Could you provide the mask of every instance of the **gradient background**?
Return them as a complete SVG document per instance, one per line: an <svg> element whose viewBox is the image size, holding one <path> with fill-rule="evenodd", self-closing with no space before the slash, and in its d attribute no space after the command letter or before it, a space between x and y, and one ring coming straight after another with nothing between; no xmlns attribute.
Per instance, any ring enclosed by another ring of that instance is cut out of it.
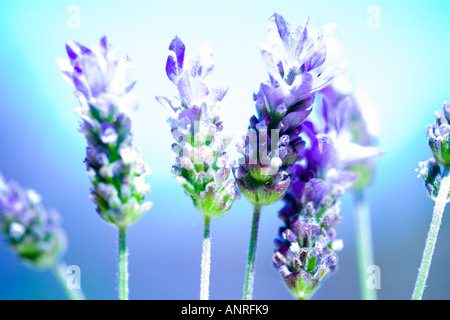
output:
<svg viewBox="0 0 450 320"><path fill-rule="evenodd" d="M425 126L434 120L433 111L441 109L450 92L450 0L424 1L343 1L234 1L10 1L0 0L0 170L7 179L14 179L42 194L45 205L60 210L69 238L69 248L64 261L80 266L82 286L88 299L116 299L117 231L98 217L88 196L89 183L83 162L85 151L85 139L78 131L78 119L73 109L78 103L70 86L62 79L54 58L66 57L64 43L73 39L90 46L105 34L119 51L136 61L139 72L136 90L142 104L135 117L135 145L140 146L153 171L149 179L153 189L149 197L155 206L129 229L130 299L198 299L203 220L170 174L173 157L166 111L153 98L157 95L174 95L175 91L164 70L169 42L176 35L180 36L190 53L207 39L214 49L216 65L214 78L217 83L231 86L223 105L227 109L226 126L231 131L243 130L254 110L252 96L259 82L267 78L256 43L266 41L267 20L274 11L280 12L294 27L303 22L307 13L311 14L310 26L317 27L330 22L339 24L336 35L341 42L353 80L366 88L374 105L378 108L382 130L380 144L386 153L380 161L375 183L368 192L372 208L372 220L376 263L381 269L381 288L378 293L380 299L410 299L430 222L433 203L427 196L421 179L416 178L417 163L431 156L425 137ZM211 299L241 299L249 237L252 207L243 197L235 203L228 214L212 223L212 254ZM23 266L9 249L0 245L0 299L65 299L64 294L50 272L35 272ZM336 229L346 245L340 255L339 271L327 280L313 299L359 299L356 269L354 223L350 193L343 197L342 215L345 221ZM274 238L281 223L276 214L282 203L277 203L263 210L260 225L254 299L292 299L271 262ZM450 299L450 230L450 217L445 213L424 299ZM367 27L369 5L377 5L380 10L381 28L372 30ZM67 10L71 4L80 8L80 29L69 29L66 22L72 16Z"/></svg>

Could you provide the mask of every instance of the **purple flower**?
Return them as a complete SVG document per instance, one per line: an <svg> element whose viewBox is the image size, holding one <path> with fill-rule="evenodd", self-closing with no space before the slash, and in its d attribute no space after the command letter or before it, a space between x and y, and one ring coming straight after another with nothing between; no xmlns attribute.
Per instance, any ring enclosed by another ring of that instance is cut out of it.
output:
<svg viewBox="0 0 450 320"><path fill-rule="evenodd" d="M318 93L312 114L302 125L308 146L300 151L300 160L290 168L292 183L284 198L285 205L279 212L280 218L284 221L284 225L280 230L280 235L276 242L277 247L274 257L274 263L279 270L288 288L297 299L308 299L316 291L326 277L337 269L338 258L335 252L342 248L342 241L336 238L335 227L341 222L339 197L354 187L361 173L354 170L355 166L379 156L384 152L373 146L366 131L354 96L341 94L331 84Z"/></svg>
<svg viewBox="0 0 450 320"><path fill-rule="evenodd" d="M308 20L302 25L293 30L285 19L276 12L269 20L268 34L269 44L260 44L261 53L269 75L269 81L261 83L259 91L254 97L257 114L251 118L248 131L239 148L243 156L240 160L240 167L235 170L236 179L241 190L248 199L255 205L267 205L281 198L289 186L290 178L287 169L299 159L301 151L305 145L305 141L299 136L303 131L302 122L309 116L316 93L330 83L337 70L333 68L329 68L319 73L316 69L324 63L326 56L325 38L335 26L329 25L317 30L311 30L307 28Z"/></svg>
<svg viewBox="0 0 450 320"><path fill-rule="evenodd" d="M70 60L56 59L66 80L76 88L75 94L78 98L81 106L75 109L81 119L80 131L85 135L88 144L85 162L90 176L91 184L91 197L96 205L98 214L109 223L119 226L126 226L133 223L146 211L151 207L151 202L144 202L144 198L150 192L150 185L145 182L145 178L150 172L148 165L143 161L140 150L132 146L132 125L131 114L138 104L130 91L134 87L136 80L136 66L128 57L121 57L104 36L99 42L90 49L76 42L70 42L65 46Z"/></svg>
<svg viewBox="0 0 450 320"><path fill-rule="evenodd" d="M445 166L450 166L450 105L448 102L444 102L443 113L436 111L435 114L436 121L432 124L428 126L427 130L427 134L429 145L433 153L436 160L440 165Z"/></svg>
<svg viewBox="0 0 450 320"><path fill-rule="evenodd" d="M415 170L418 174L418 178L423 177L425 187L429 195L432 199L436 199L439 191L442 178L442 171L441 167L448 167L450 164L450 104L445 101L443 108L443 112L435 111L435 122L427 126L427 134L429 146L433 153L434 157L424 162L419 162L419 168Z"/></svg>
<svg viewBox="0 0 450 320"><path fill-rule="evenodd" d="M60 225L60 215L54 210L47 210L43 205L41 201L41 196L31 189L24 189L17 182L13 181L7 182L0 173L0 229L6 237L7 244L14 249L14 250L23 261L31 266L39 268L47 268L55 265L59 258L66 250L66 236Z"/></svg>
<svg viewBox="0 0 450 320"><path fill-rule="evenodd" d="M179 91L179 97L173 98L159 96L155 98L171 113L168 121L171 126L171 130L175 143L171 146L176 155L175 164L172 169L175 179L192 199L195 206L205 217L219 217L228 211L233 203L238 197L238 191L233 180L228 177L231 171L231 165L225 150L231 138L223 133L223 125L221 119L221 108L220 104L228 89L224 88L212 88L209 84L209 77L214 67L212 56L212 48L206 43L200 46L192 56L185 58L185 44L176 36L168 47L170 52L166 65L166 74Z"/></svg>
<svg viewBox="0 0 450 320"><path fill-rule="evenodd" d="M353 91L348 80L342 76L334 80L331 84L320 91L322 99L321 105L317 108L322 114L322 131L335 136L336 149L338 150L338 162L333 166L346 169L361 174L353 189L360 190L366 187L372 183L374 174L376 169L376 159L384 153L377 145L377 137L379 133L379 129L378 116L375 109L371 104L364 89L360 87Z"/></svg>

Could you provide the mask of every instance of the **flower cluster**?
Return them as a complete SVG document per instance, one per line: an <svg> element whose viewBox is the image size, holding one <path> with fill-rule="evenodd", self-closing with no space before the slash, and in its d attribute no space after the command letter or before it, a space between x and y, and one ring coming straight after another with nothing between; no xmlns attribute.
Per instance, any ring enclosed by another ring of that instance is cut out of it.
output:
<svg viewBox="0 0 450 320"><path fill-rule="evenodd" d="M355 102L350 96L337 98L336 92L331 86L320 93L321 101L314 106L315 111L311 116L311 121L305 121L302 125L308 138L309 145L301 151L301 161L297 162L290 170L292 178L292 183L284 198L285 205L278 214L285 224L279 231L279 237L276 241L277 248L274 257L274 264L280 271L287 286L294 296L299 299L307 299L312 295L327 276L337 268L338 257L335 252L343 247L342 241L336 238L335 227L341 222L339 197L354 186L361 174L350 171L352 165L381 155L382 151L374 147L361 145L353 141L351 131L355 126L354 118Z"/></svg>
<svg viewBox="0 0 450 320"><path fill-rule="evenodd" d="M220 117L221 113L220 103L228 90L224 88L211 88L208 81L214 66L211 46L206 43L200 46L197 51L185 61L185 44L176 36L169 46L170 53L167 60L166 67L167 76L175 85L179 93L179 97L173 98L158 96L157 100L171 113L168 121L171 126L171 132L175 142L171 147L176 155L176 162L172 169L177 182L182 185L186 193L191 197L196 208L206 217L212 218L221 216L230 209L231 205L238 196L238 192L233 179L229 179L231 168L230 162L225 149L232 138L223 133L223 125Z"/></svg>
<svg viewBox="0 0 450 320"><path fill-rule="evenodd" d="M67 81L76 87L75 93L82 105L75 109L81 119L80 131L85 135L88 144L85 162L92 182L91 191L91 197L96 205L98 214L107 222L119 226L126 226L136 221L151 206L151 202L144 202L144 197L150 192L150 185L145 182L146 175L150 173L149 167L142 159L140 150L132 146L132 129L131 112L136 106L136 102L130 92L136 81L136 75L135 64L127 57L120 57L104 36L92 49L75 42L71 42L66 45L69 60L59 59L57 61Z"/></svg>
<svg viewBox="0 0 450 320"><path fill-rule="evenodd" d="M31 189L24 189L17 182L13 181L7 182L0 173L0 228L6 236L8 245L12 247L21 259L23 261L31 266L39 268L47 268L53 266L66 249L66 236L60 225L60 215L54 210L46 210L41 201L41 196Z"/></svg>
<svg viewBox="0 0 450 320"><path fill-rule="evenodd" d="M281 198L289 186L290 178L287 169L297 161L305 142L300 136L302 129L301 124L310 113L316 92L328 85L337 71L335 68L328 68L319 73L317 69L324 63L326 56L325 37L331 33L335 25L328 25L317 30L307 29L308 20L293 31L288 22L280 15L276 13L269 18L268 33L269 44L260 44L261 53L269 75L269 81L261 83L259 91L254 96L257 114L251 117L248 131L242 143L238 147L243 156L239 161L239 166L235 171L236 180L243 194L255 205L267 205Z"/></svg>
<svg viewBox="0 0 450 320"><path fill-rule="evenodd" d="M443 113L436 111L435 114L436 121L428 126L427 131L428 142L431 150L432 150L434 157L419 163L419 168L415 170L418 172L418 177L423 177L426 188L430 197L434 199L437 197L441 183L442 175L441 167L448 167L450 164L450 104L445 101L443 108Z"/></svg>

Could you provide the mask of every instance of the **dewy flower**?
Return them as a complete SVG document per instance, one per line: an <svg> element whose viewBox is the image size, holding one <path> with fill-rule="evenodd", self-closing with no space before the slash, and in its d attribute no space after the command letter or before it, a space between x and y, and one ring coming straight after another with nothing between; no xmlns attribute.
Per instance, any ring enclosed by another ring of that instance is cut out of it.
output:
<svg viewBox="0 0 450 320"><path fill-rule="evenodd" d="M220 88L212 88L209 84L209 77L214 67L211 48L208 43L203 45L189 58L185 60L185 44L176 36L168 47L170 52L166 64L166 72L169 78L175 85L179 93L178 98L156 97L159 102L169 111L170 115L169 121L174 142L172 148L176 155L176 160L172 170L176 180L191 198L195 207L199 210L204 217L205 221L201 269L200 299L207 300L209 296L210 260L211 254L210 231L210 220L221 216L229 210L232 204L238 197L238 192L234 180L230 178L231 165L225 150L231 138L223 133L220 104L228 89Z"/></svg>
<svg viewBox="0 0 450 320"><path fill-rule="evenodd" d="M427 127L428 144L433 153L434 157L424 162L419 162L419 168L415 170L419 173L418 178L423 177L426 189L429 195L435 203L433 211L432 219L426 241L425 246L412 297L413 300L421 300L426 286L426 282L429 274L432 259L443 215L446 205L449 201L450 185L450 104L445 102L443 108L443 113L435 111L435 122Z"/></svg>
<svg viewBox="0 0 450 320"><path fill-rule="evenodd" d="M272 203L282 198L291 183L289 169L299 158L301 151L305 147L305 142L300 135L302 131L302 123L311 112L316 93L329 84L338 71L334 66L318 72L318 68L324 64L326 57L325 38L331 34L336 25L330 24L316 30L307 28L309 17L304 24L292 30L288 22L279 14L275 13L269 18L268 33L269 44L260 44L261 54L269 75L269 80L260 84L259 90L254 96L257 114L251 117L247 133L238 148L243 157L239 161L239 167L234 170L235 177L241 191L254 206L254 211L244 292L244 299L252 299L258 226L261 207Z"/></svg>
<svg viewBox="0 0 450 320"><path fill-rule="evenodd" d="M119 226L126 226L132 224L151 206L151 202L144 202L144 197L150 192L150 185L145 182L146 175L151 174L148 166L142 159L140 150L132 145L132 129L131 112L136 106L136 102L130 92L136 81L136 71L135 64L127 57L120 57L104 36L92 49L75 42L69 42L66 46L69 59L56 59L64 76L76 89L75 93L82 105L75 109L81 119L80 131L84 134L88 142L86 164L92 184L91 189L91 197L97 207L97 211L102 218L109 223Z"/></svg>
<svg viewBox="0 0 450 320"><path fill-rule="evenodd" d="M66 249L66 235L60 225L61 220L59 214L54 210L46 209L41 202L41 196L31 189L24 189L14 180L7 182L4 177L0 174L0 228L7 237L7 244L14 249L22 261L31 266L39 268L49 268L56 264L64 253Z"/></svg>
<svg viewBox="0 0 450 320"><path fill-rule="evenodd" d="M430 125L429 125L427 129L428 142L436 160L440 165L445 166L450 166L450 124L449 126L450 118L450 104L445 101L443 109L443 114L437 111L435 113L436 122Z"/></svg>
<svg viewBox="0 0 450 320"><path fill-rule="evenodd" d="M65 78L76 87L75 93L81 104L76 110L82 120L80 130L85 136L88 144L85 162L88 170L91 182L91 197L96 206L97 212L105 221L118 227L119 233L119 299L128 299L128 283L126 233L126 227L137 221L143 213L150 209L152 203L143 199L150 191L150 185L145 182L146 176L151 173L149 166L143 161L141 153L138 148L133 147L133 135L131 113L137 106L135 99L130 92L136 81L136 66L128 57L120 57L104 36L99 42L90 49L76 42L71 42L66 45L69 60L61 59L57 60Z"/></svg>
<svg viewBox="0 0 450 320"><path fill-rule="evenodd" d="M337 70L333 68L328 68L319 74L316 69L324 63L326 56L325 38L332 32L335 26L331 24L317 30L307 29L308 20L294 30L282 16L276 13L269 19L268 34L269 44L260 44L261 53L269 75L269 81L261 83L259 92L254 95L257 114L251 117L247 134L239 148L243 155L240 161L240 166L235 171L236 180L243 194L255 205L267 205L281 198L289 186L290 178L286 169L298 160L300 151L306 143L300 136L302 129L301 123L310 113L315 94L330 83Z"/></svg>
<svg viewBox="0 0 450 320"><path fill-rule="evenodd" d="M341 101L334 101L330 100L329 92L321 92L322 101L314 106L315 113L310 117L311 121L305 121L302 125L308 138L309 146L301 151L301 161L297 162L290 170L293 182L284 198L285 205L278 214L285 224L280 230L274 260L275 265L279 270L288 288L297 299L308 299L316 290L327 276L337 268L338 258L336 252L342 248L342 241L336 238L335 227L341 222L339 197L354 186L360 175L350 170L351 165L380 155L381 151L371 146L363 146L351 141L352 136L348 130L352 119L351 112L353 100L347 97Z"/></svg>
<svg viewBox="0 0 450 320"><path fill-rule="evenodd" d="M223 126L220 116L221 112L220 103L228 90L224 88L210 88L208 82L210 74L214 67L211 47L206 42L185 62L185 46L179 38L175 37L168 48L171 52L168 58L166 66L166 71L169 78L175 85L179 93L179 98L170 98L158 96L157 100L170 112L169 122L171 126L171 130L175 143L171 146L176 155L175 164L172 169L175 179L192 199L195 207L201 212L203 216L212 218L221 216L229 210L233 202L239 195L233 179L229 179L231 168L230 161L225 149L232 138L223 133Z"/></svg>
<svg viewBox="0 0 450 320"><path fill-rule="evenodd" d="M428 144L433 153L434 157L429 159L424 162L419 162L419 168L415 170L418 172L418 177L423 177L426 189L430 197L435 200L439 192L442 176L442 171L441 167L448 167L450 163L450 104L445 101L443 108L443 112L435 111L435 123L428 125L427 130Z"/></svg>

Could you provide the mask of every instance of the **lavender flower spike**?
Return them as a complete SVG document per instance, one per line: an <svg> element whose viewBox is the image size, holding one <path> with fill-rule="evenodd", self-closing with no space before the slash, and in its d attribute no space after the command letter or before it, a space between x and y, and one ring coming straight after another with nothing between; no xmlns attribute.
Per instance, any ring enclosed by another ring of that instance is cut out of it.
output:
<svg viewBox="0 0 450 320"><path fill-rule="evenodd" d="M137 106L135 99L130 92L136 81L136 66L128 57L120 57L104 36L99 42L90 49L76 42L71 42L66 45L69 60L61 59L57 60L65 78L76 87L75 93L81 104L76 110L81 119L80 131L85 135L88 145L85 163L91 180L91 197L96 206L97 213L107 222L119 227L120 255L121 268L126 268L126 262L122 255L126 256L125 235L126 227L138 220L141 215L151 207L151 202L143 200L150 190L150 185L145 182L145 178L150 172L148 165L143 161L141 153L138 148L133 147L131 113ZM126 276L121 278L121 298L127 298Z"/></svg>
<svg viewBox="0 0 450 320"><path fill-rule="evenodd" d="M159 96L155 98L171 113L168 121L171 126L171 130L175 143L171 146L176 155L175 165L171 168L176 180L184 189L185 193L191 197L194 205L205 218L205 228L202 260L201 299L208 299L209 295L210 234L210 220L221 216L227 212L239 195L233 179L229 177L231 170L231 165L225 149L232 138L223 133L220 104L228 89L220 88L211 88L209 84L209 77L214 67L212 56L212 50L209 44L204 44L189 58L185 60L185 44L176 36L169 46L170 53L166 65L166 71L169 78L175 85L179 93L179 98L170 98Z"/></svg>
<svg viewBox="0 0 450 320"><path fill-rule="evenodd" d="M243 156L239 161L240 166L233 171L241 191L255 207L247 272L244 290L244 299L252 299L254 260L258 222L261 206L268 205L282 198L289 186L291 179L288 169L298 160L305 143L300 135L303 129L301 124L311 112L316 93L330 83L339 69L333 67L318 71L325 61L326 57L325 38L331 34L335 26L331 24L317 30L308 29L308 18L304 24L293 30L290 25L280 14L275 13L269 18L268 33L269 44L260 44L261 54L269 75L269 80L261 83L258 93L254 94L256 110L256 115L251 117L247 134L242 142L238 147Z"/></svg>
<svg viewBox="0 0 450 320"><path fill-rule="evenodd" d="M250 119L249 132L240 148L243 155L239 167L235 172L238 184L245 196L255 205L267 205L281 198L289 185L289 177L286 169L298 160L300 151L305 145L304 140L299 136L302 130L301 123L310 113L315 94L330 83L337 71L334 67L328 68L320 73L315 71L324 63L326 56L325 38L332 32L334 25L328 25L317 30L307 30L308 20L302 25L292 31L288 22L280 15L276 13L270 17L268 31L269 44L260 44L261 53L269 74L269 81L261 83L259 91L254 97L257 114Z"/></svg>
<svg viewBox="0 0 450 320"><path fill-rule="evenodd" d="M60 266L63 264L61 260L67 248L67 237L64 231L61 227L61 218L58 212L52 209L46 209L42 203L42 198L35 190L22 188L18 183L12 180L7 182L0 172L0 229L6 237L6 242L17 254L21 261L29 267L40 270L51 269L59 280L61 276ZM70 299L84 299L82 292L76 292L67 288L65 280L61 284ZM65 268L63 274L65 279Z"/></svg>
<svg viewBox="0 0 450 320"><path fill-rule="evenodd" d="M276 251L274 257L274 263L279 270L288 288L297 299L306 299L310 298L328 275L337 269L338 257L336 252L342 248L342 241L336 238L335 227L341 222L339 197L349 190L353 188L360 175L348 169L353 164L380 155L381 151L368 147L362 146L351 141L346 127L349 117L350 100L344 100L336 104L330 104L329 97L321 94L322 103L315 106L315 113L310 117L311 121L305 121L302 125L308 138L309 146L301 151L302 161L295 164L290 170L293 182L284 198L285 205L279 213L280 218L284 221L284 226L280 228L279 237L276 241Z"/></svg>
<svg viewBox="0 0 450 320"><path fill-rule="evenodd" d="M425 289L427 279L429 272L438 234L442 220L442 216L446 205L450 199L449 195L450 191L450 103L444 102L443 113L435 111L435 122L427 127L427 131L428 143L432 152L434 157L424 162L419 162L419 169L415 170L419 173L418 178L423 177L426 189L429 195L435 202L430 228L428 233L420 267L412 297L413 300L421 300Z"/></svg>

